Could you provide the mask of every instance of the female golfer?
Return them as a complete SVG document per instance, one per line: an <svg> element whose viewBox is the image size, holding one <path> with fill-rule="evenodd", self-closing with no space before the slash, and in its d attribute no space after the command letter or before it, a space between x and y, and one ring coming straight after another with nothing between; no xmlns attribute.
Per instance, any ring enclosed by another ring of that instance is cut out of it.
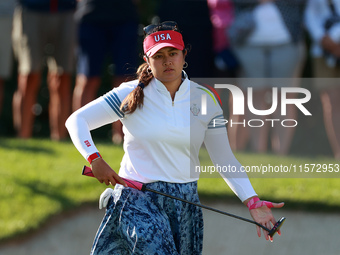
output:
<svg viewBox="0 0 340 255"><path fill-rule="evenodd" d="M72 140L78 150L90 163L95 177L102 183L116 185L113 192L103 192L102 197L109 194L106 214L99 228L90 254L202 254L203 222L201 208L150 192L144 192L127 187L121 177L145 183L148 188L172 195L198 204L197 181L199 177L199 164L198 153L203 141L215 166L230 166L236 169L243 169L232 153L229 144L221 108L209 91L203 87L189 80L183 69L187 64L185 60L187 52L180 32L175 22L164 22L158 25L150 25L144 28L145 36L143 44L145 63L141 65L137 71L137 79L123 84L108 93L79 109L70 116L66 123ZM249 207L251 215L255 221L269 228L276 222L269 207L281 208L283 204L270 203L267 208L258 198L250 183L246 173L241 171L233 172L226 171L220 174L243 203ZM91 137L89 131L121 119L125 136L123 148L125 152L118 175L102 158ZM206 99L206 105L201 109L202 98ZM265 239L269 239L268 233L264 232ZM261 237L260 227L256 230Z"/></svg>

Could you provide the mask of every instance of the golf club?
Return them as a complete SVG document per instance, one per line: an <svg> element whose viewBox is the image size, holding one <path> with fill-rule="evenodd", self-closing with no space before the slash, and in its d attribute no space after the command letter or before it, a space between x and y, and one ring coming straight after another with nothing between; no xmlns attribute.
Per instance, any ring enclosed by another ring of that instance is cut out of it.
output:
<svg viewBox="0 0 340 255"><path fill-rule="evenodd" d="M130 180L123 178L122 178L126 183L129 187L142 191L148 191L152 192L168 197L196 206L212 211L225 215L241 220L247 222L254 224L260 227L268 232L269 236L273 237L276 232L280 229L282 225L285 220L285 217L281 217L276 223L271 230L264 226L252 220L250 220L246 218L229 213L210 207L200 204L195 203L167 194L151 189L147 188L145 184L135 181ZM94 177L93 173L91 168L87 166L84 166L82 171L82 175L91 176L89 177Z"/></svg>

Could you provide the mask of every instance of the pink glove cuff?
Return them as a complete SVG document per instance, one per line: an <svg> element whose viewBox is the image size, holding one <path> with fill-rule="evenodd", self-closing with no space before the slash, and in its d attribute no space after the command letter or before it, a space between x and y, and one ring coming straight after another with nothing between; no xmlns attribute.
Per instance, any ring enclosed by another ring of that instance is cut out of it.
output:
<svg viewBox="0 0 340 255"><path fill-rule="evenodd" d="M247 208L248 206L249 210L255 209L263 206L268 206L266 207L270 208L274 207L272 202L265 201L261 201L258 197L256 197L252 198L247 204Z"/></svg>

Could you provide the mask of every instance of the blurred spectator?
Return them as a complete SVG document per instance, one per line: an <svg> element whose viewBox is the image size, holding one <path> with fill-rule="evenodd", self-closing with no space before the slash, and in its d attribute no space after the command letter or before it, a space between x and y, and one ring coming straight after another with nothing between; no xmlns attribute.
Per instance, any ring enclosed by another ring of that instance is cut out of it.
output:
<svg viewBox="0 0 340 255"><path fill-rule="evenodd" d="M226 29L228 29L231 24L233 20L234 12L232 0L208 0L208 6L210 10L210 17L212 25L212 34L213 50L215 58L214 60L216 68L220 71L222 76L229 77L236 77L238 69L238 62L230 46L229 39L227 36Z"/></svg>
<svg viewBox="0 0 340 255"><path fill-rule="evenodd" d="M215 57L215 66L218 71L218 77L237 77L239 70L239 63L230 45L229 39L226 32L232 23L234 16L234 9L232 0L208 0L208 4L210 11L210 15L213 28L213 46ZM246 127L234 125L232 128L229 124L228 129L228 134L230 145L233 150L242 150L246 147L248 139L248 133ZM229 99L229 105L224 104L222 105L224 112L228 111L223 107L229 107L229 119L230 119L229 123L240 123L243 116L239 115L233 115L232 112L233 111L232 107L233 99L231 93ZM226 90L220 90L221 96Z"/></svg>
<svg viewBox="0 0 340 255"><path fill-rule="evenodd" d="M12 24L13 14L16 0L7 0L0 2L0 35L1 33L0 42L0 116L1 114L3 105L4 93L4 84L5 80L9 78L12 70L12 40L11 42Z"/></svg>
<svg viewBox="0 0 340 255"><path fill-rule="evenodd" d="M186 69L187 73L193 78L198 77L205 78L213 76L213 56L212 33L212 26L207 1L177 0L163 0L158 2L158 9L156 12L160 19L160 22L171 20L176 21L181 29L184 41L188 43L192 48L187 57L189 65ZM179 8L174 8L175 5Z"/></svg>
<svg viewBox="0 0 340 255"><path fill-rule="evenodd" d="M13 98L13 117L14 125L20 138L30 138L32 135L34 120L34 106L36 103L41 81L41 73L43 61L46 57L48 68L48 86L50 95L49 108L50 135L52 140L59 140L67 137L67 132L65 126L65 122L71 111L71 76L73 69L75 34L74 12L76 5L76 0L62 0L58 1L52 0L18 0L18 5L15 10L13 24L13 46L15 55L18 60L18 86Z"/></svg>
<svg viewBox="0 0 340 255"><path fill-rule="evenodd" d="M98 90L101 84L101 78L103 67L108 55L111 56L110 63L111 70L114 74L113 87L116 87L126 80L128 74L133 75L136 71L137 63L138 21L138 16L136 0L81 0L78 5L75 17L79 23L78 28L78 59L76 83L73 95L73 110L76 110L96 98ZM113 123L113 142L118 144L122 142L123 138L122 126L120 121Z"/></svg>
<svg viewBox="0 0 340 255"><path fill-rule="evenodd" d="M296 86L293 81L289 84L277 80L272 78L292 78L301 76L304 60L303 13L305 6L305 0L233 0L235 8L235 17L234 22L240 26L240 35L241 39L229 38L234 40L233 47L242 67L242 77L251 79L244 79L243 88L251 87L254 90L252 95L254 108L260 110L264 110L269 109L272 104L271 100L272 96L272 87L279 87ZM253 119L261 119L264 124L261 128L249 127L250 141L252 150L259 152L265 152L267 148L269 132L271 128L271 141L272 149L275 153L283 155L288 153L294 133L295 128L291 127L287 128L280 125L275 125L271 127L271 123L264 121L270 116L263 116L253 115L248 111L246 114L246 120ZM297 119L297 108L293 105L288 105L286 119ZM271 116L272 119L281 119L280 110L280 101L279 99L277 110ZM245 33L245 25L249 31ZM277 97L280 98L280 92Z"/></svg>
<svg viewBox="0 0 340 255"><path fill-rule="evenodd" d="M340 73L340 15L340 0L309 0L306 10L305 15L306 26L310 34L313 41L311 52L313 59L315 77L317 77L315 85L320 94L324 117L324 123L326 130L335 158L340 159Z"/></svg>

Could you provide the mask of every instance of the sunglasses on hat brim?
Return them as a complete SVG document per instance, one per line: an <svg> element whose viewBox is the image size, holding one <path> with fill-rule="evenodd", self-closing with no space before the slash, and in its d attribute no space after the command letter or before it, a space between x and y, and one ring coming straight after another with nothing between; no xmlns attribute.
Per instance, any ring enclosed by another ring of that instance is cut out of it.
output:
<svg viewBox="0 0 340 255"><path fill-rule="evenodd" d="M153 33L160 31L171 30L179 32L179 29L177 23L173 21L166 21L159 24L152 24L147 26L143 28L144 34L144 36L147 36Z"/></svg>

